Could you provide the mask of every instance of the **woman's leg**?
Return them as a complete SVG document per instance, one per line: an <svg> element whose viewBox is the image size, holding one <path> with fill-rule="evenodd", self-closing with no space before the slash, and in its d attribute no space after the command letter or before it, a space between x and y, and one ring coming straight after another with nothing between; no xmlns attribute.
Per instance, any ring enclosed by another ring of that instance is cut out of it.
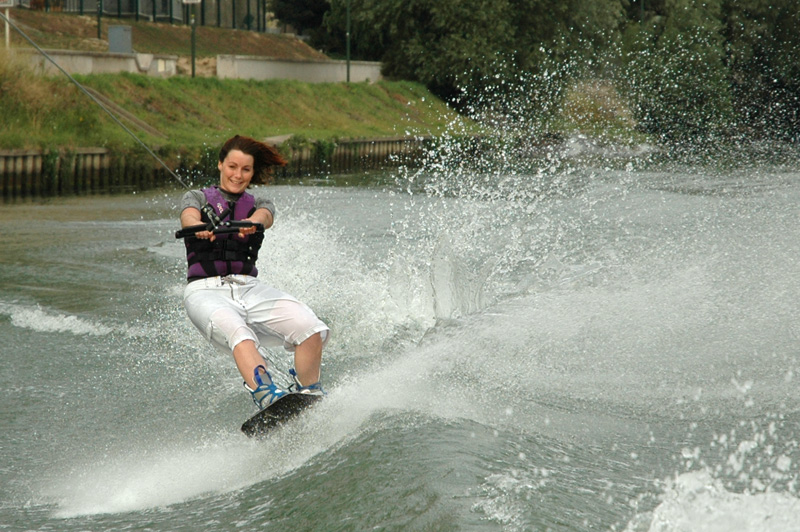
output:
<svg viewBox="0 0 800 532"><path fill-rule="evenodd" d="M319 382L322 353L323 341L320 333L315 333L297 346L295 349L295 367L297 374L297 378L302 386L308 386Z"/></svg>
<svg viewBox="0 0 800 532"><path fill-rule="evenodd" d="M219 350L231 352L230 345L234 346L232 350L234 360L247 385L253 389L257 388L254 377L254 370L259 365L266 365L265 360L256 348L256 334L246 325L244 313L240 305L232 300L230 286L223 284L217 286L197 288L205 285L190 286L185 291L184 303L191 321Z"/></svg>
<svg viewBox="0 0 800 532"><path fill-rule="evenodd" d="M294 351L295 368L299 382L304 386L309 386L319 382L322 353L323 347L330 335L329 329L314 313L309 307L288 294L262 284L258 284L248 291L246 306L249 326L256 332L261 345L265 347L282 345L285 349Z"/></svg>
<svg viewBox="0 0 800 532"><path fill-rule="evenodd" d="M254 341L250 340L244 340L236 345L233 350L233 356L238 369L247 385L254 390L258 387L254 377L254 371L259 365L266 366L266 362L257 349Z"/></svg>

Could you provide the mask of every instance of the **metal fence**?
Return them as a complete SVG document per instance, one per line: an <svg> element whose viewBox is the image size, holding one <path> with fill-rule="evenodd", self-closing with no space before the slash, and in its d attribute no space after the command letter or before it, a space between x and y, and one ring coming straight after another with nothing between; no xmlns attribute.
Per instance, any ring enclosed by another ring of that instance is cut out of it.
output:
<svg viewBox="0 0 800 532"><path fill-rule="evenodd" d="M134 153L127 154L102 148L81 148L74 150L0 150L0 204L46 197L126 192L175 185L164 168L157 165L150 158ZM437 143L434 137L409 137L309 142L294 146L282 146L278 149L290 161L286 167L276 169L276 179L312 176L338 175L361 172L379 171L400 166L416 166ZM213 176L216 169L216 152L212 149L208 158L200 158L196 164L182 163L176 172L190 180L196 175Z"/></svg>
<svg viewBox="0 0 800 532"><path fill-rule="evenodd" d="M47 197L120 192L151 189L170 181L164 170L156 167L152 162L138 155L116 154L105 148L80 148L74 151L0 150L0 191L4 202Z"/></svg>
<svg viewBox="0 0 800 532"><path fill-rule="evenodd" d="M242 29L261 32L278 32L273 28L268 28L267 22L269 17L266 5L267 0L201 0L195 5L188 5L179 0L18 0L17 5L31 9L115 18L154 21L184 24L189 23L193 8L195 12L196 23L203 26L214 26L223 28Z"/></svg>

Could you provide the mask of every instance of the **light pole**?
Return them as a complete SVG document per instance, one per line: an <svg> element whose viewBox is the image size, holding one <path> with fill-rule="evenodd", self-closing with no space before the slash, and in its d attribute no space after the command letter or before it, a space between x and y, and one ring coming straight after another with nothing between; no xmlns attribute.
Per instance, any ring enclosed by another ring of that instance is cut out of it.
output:
<svg viewBox="0 0 800 532"><path fill-rule="evenodd" d="M10 18L9 9L10 7L14 7L15 1L13 0L0 0L0 8L5 8L5 47L7 50L10 46L10 31L9 22Z"/></svg>
<svg viewBox="0 0 800 532"><path fill-rule="evenodd" d="M182 0L183 4L188 6L190 11L191 37L191 77L194 78L196 73L195 63L196 65L196 5L200 3L201 0Z"/></svg>
<svg viewBox="0 0 800 532"><path fill-rule="evenodd" d="M350 6L350 0L346 0L346 80L349 85L350 81L350 45L351 29Z"/></svg>

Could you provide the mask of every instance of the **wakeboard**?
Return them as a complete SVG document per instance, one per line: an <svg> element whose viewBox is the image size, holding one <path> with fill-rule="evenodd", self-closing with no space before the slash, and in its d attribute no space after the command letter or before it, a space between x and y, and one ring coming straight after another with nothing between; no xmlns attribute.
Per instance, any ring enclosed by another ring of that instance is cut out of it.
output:
<svg viewBox="0 0 800 532"><path fill-rule="evenodd" d="M253 437L262 436L272 429L281 425L295 417L318 401L322 399L322 396L297 393L290 393L280 398L268 406L262 409L247 420L241 427L241 431L249 437Z"/></svg>

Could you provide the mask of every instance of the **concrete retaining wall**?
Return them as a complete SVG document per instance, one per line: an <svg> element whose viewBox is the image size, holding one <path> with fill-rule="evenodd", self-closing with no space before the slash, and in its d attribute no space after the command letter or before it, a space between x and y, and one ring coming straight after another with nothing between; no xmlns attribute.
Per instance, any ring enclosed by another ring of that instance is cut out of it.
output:
<svg viewBox="0 0 800 532"><path fill-rule="evenodd" d="M266 57L235 55L217 55L217 77L221 79L252 79L257 80L280 79L291 79L310 83L329 82L343 82L347 80L347 61L306 61L277 59ZM350 81L355 82L374 82L381 79L381 64L377 62L350 61Z"/></svg>
<svg viewBox="0 0 800 532"><path fill-rule="evenodd" d="M143 74L158 77L169 77L176 74L177 56L136 53L127 54L99 52L56 50L44 50L51 57L69 74L93 74L125 72ZM28 56L31 64L37 71L49 75L56 75L60 74L59 70L48 60L38 52L31 50L17 49L16 53Z"/></svg>
<svg viewBox="0 0 800 532"><path fill-rule="evenodd" d="M276 59L267 57L236 55L218 55L217 60L217 77L221 79L252 79L256 80L289 79L311 83L330 82L345 82L347 78L347 61L309 61ZM57 50L45 50L68 74L93 74L126 72L143 74L156 77L170 77L176 75L178 57L173 55L162 55L139 53L121 53ZM374 82L382 79L380 62L350 61L350 81L355 82ZM36 51L17 48L16 53L28 56L31 65L39 72L49 75L57 75L60 71L49 61Z"/></svg>

